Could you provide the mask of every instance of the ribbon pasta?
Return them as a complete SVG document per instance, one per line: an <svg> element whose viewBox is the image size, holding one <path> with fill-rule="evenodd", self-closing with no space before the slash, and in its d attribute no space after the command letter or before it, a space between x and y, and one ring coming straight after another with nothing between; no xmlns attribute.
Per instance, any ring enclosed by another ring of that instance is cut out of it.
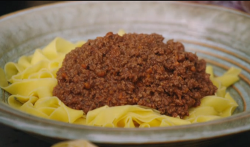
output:
<svg viewBox="0 0 250 147"><path fill-rule="evenodd" d="M191 108L189 112L191 114L183 119L161 115L158 111L148 108L136 105L129 105L112 107L104 106L94 110L89 111L87 115L81 110L75 110L68 107L52 94L53 88L57 85L56 73L61 66L64 58L66 54L77 47L79 47L85 43L83 40L75 44L61 38L57 37L43 49L36 49L33 55L20 57L17 63L10 62L5 65L4 70L0 68L0 87L11 94L8 99L8 104L12 107L24 112L40 117L70 123L95 126L108 127L122 127L126 128L143 127L152 127L167 126L184 125L188 124L208 121L230 116L238 105L232 97L226 92L226 88L239 80L238 75L241 71L235 68L231 68L223 75L219 77L215 77L213 74L213 69L211 66L207 66L206 72L210 74L210 78L215 86L216 85L218 89L215 95L202 98L200 107ZM123 35L125 31L120 31L119 34Z"/></svg>
<svg viewBox="0 0 250 147"><path fill-rule="evenodd" d="M212 66L207 66L206 68L206 72L210 74L210 79L213 83L218 89L214 96L207 96L202 98L201 101L201 105L195 108L191 108L189 111L189 116L188 116L183 119L188 120L192 123L203 122L204 122L221 118L231 116L234 111L237 107L238 105L228 92L226 92L226 88L234 83L239 80L238 74L239 75L241 71L241 70L234 67L232 67L225 73L221 76L217 77L214 76Z"/></svg>

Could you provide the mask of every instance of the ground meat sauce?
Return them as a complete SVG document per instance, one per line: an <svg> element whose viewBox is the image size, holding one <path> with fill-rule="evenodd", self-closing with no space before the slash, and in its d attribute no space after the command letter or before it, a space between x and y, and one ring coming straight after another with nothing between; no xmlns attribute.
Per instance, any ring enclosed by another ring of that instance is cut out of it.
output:
<svg viewBox="0 0 250 147"><path fill-rule="evenodd" d="M82 110L86 113L91 110L106 105L110 106L131 105L140 105L150 107L159 110L161 114L175 117L178 116L183 117L189 115L188 108L192 107L199 106L201 98L208 95L214 95L217 89L212 83L209 78L209 74L205 74L206 64L204 59L198 60L196 54L184 51L184 47L181 43L170 40L166 43L163 42L164 38L160 35L156 34L125 34L122 37L109 31L104 37L98 37L94 40L90 40L81 47L75 49L66 55L62 65L57 74L58 85L53 89L53 95L56 96L70 108Z"/></svg>

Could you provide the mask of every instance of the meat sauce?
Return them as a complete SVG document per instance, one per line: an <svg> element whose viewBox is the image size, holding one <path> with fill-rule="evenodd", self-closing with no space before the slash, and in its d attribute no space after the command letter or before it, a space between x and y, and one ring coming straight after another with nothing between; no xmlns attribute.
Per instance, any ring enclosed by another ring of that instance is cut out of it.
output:
<svg viewBox="0 0 250 147"><path fill-rule="evenodd" d="M205 73L206 63L204 59L198 59L197 55L190 52L186 52L182 43L171 40L163 43L164 37L158 34L137 34L133 33L120 36L109 31L104 37L98 37L94 40L90 40L82 46L75 49L66 55L61 68L57 72L58 85L53 89L53 95L58 97L66 105L74 109L82 110L86 113L89 111L105 105L111 106L130 105L140 105L145 106L159 110L161 114L175 117L180 115L180 118L189 115L188 108L199 106L201 98L208 95L214 95L217 89L212 83L209 78L209 74Z"/></svg>

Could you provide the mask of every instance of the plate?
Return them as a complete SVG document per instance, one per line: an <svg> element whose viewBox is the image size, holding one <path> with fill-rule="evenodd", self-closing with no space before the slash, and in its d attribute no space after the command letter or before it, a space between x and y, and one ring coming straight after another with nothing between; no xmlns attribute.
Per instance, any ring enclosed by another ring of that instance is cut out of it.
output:
<svg viewBox="0 0 250 147"><path fill-rule="evenodd" d="M20 112L8 106L6 102L8 94L2 90L0 93L0 122L4 124L40 137L52 142L71 139L86 139L97 144L110 146L119 144L135 146L150 146L155 143L159 146L172 145L192 146L212 143L222 139L229 135L245 131L250 130L250 101L249 97L250 93L250 32L250 15L230 9L215 6L177 2L64 2L56 4L33 8L3 16L0 20L0 67L3 68L6 63L10 61L17 61L21 55L27 55L33 53L35 49L43 47L55 38L59 36L73 42L81 40L95 39L98 36L104 36L108 31L116 32L120 29L124 29L126 32L147 33L156 33L161 34L167 39L174 39L182 42L187 51L195 52L200 58L204 58L208 64L213 65L216 75L220 75L232 66L241 68L240 81L228 89L239 105L233 116L219 120L195 124L179 126L155 128L130 128L126 129L122 128L106 128L87 126L69 124L40 118Z"/></svg>

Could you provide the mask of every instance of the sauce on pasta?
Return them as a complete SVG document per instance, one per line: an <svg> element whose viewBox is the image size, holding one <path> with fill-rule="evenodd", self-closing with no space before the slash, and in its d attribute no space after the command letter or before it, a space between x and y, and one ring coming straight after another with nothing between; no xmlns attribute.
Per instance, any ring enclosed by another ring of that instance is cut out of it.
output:
<svg viewBox="0 0 250 147"><path fill-rule="evenodd" d="M158 110L162 114L175 117L179 116L182 118L189 115L188 108L199 106L201 98L210 95L214 95L217 89L213 84L209 78L209 74L205 72L207 62L203 59L198 59L197 55L190 52L186 52L182 43L171 40L163 43L164 37L158 34L125 34L122 36L109 32L103 37L98 37L93 40L89 40L82 46L73 50L66 55L61 68L58 70L57 75L58 84L53 91L53 95L57 97L68 106L74 109L82 110L86 113L91 110L104 106L139 105L149 107Z"/></svg>
<svg viewBox="0 0 250 147"><path fill-rule="evenodd" d="M86 114L81 110L76 110L66 106L60 99L52 94L53 89L57 84L56 74L61 66L66 54L77 47L81 46L86 42L82 41L76 43L72 43L61 38L57 37L43 49L36 49L33 55L20 57L17 63L12 62L8 62L2 70L0 67L0 87L11 94L8 99L8 104L12 107L19 110L36 116L68 123L106 127L121 127L125 128L140 127L157 127L181 125L204 122L231 116L233 112L238 105L226 90L226 88L239 80L238 76L241 70L233 67L228 70L225 74L216 78L213 74L213 69L210 65L206 67L206 73L210 74L210 79L218 89L214 95L202 97L200 106L189 109L189 116L185 116L182 120L178 117L172 117L160 114L157 110L142 106L136 105L127 105L110 107L106 105L90 111Z"/></svg>

